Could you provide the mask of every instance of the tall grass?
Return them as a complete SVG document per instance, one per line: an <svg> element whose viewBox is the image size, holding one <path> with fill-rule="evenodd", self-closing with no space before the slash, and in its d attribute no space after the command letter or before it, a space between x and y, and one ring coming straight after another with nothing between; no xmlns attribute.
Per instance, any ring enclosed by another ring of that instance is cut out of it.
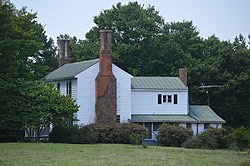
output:
<svg viewBox="0 0 250 166"><path fill-rule="evenodd" d="M243 162L248 160L250 156L247 152L240 152L225 150L208 150L186 149L180 148L158 147L153 147L143 148L140 146L113 144L93 144L89 145L77 144L62 144L40 143L2 143L0 146L0 165L71 165L86 165L103 166L107 165L111 166L134 165L190 165L194 166L207 165L238 165Z"/></svg>

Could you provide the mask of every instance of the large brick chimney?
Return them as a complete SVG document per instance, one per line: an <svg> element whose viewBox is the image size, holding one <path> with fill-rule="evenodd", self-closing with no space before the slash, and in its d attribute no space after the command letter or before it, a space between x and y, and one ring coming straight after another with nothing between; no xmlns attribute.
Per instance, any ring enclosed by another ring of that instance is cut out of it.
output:
<svg viewBox="0 0 250 166"><path fill-rule="evenodd" d="M96 123L106 123L104 124L112 123L116 123L117 93L116 95L117 91L116 79L112 72L112 51L111 46L112 34L112 30L100 30L100 49L99 68L99 72L96 78Z"/></svg>
<svg viewBox="0 0 250 166"><path fill-rule="evenodd" d="M70 63L69 50L69 40L65 39L60 39L58 40L59 54L59 62L58 67L60 67L64 65L65 64Z"/></svg>
<svg viewBox="0 0 250 166"><path fill-rule="evenodd" d="M187 86L188 85L187 80L187 68L180 68L179 71L179 77L182 82Z"/></svg>

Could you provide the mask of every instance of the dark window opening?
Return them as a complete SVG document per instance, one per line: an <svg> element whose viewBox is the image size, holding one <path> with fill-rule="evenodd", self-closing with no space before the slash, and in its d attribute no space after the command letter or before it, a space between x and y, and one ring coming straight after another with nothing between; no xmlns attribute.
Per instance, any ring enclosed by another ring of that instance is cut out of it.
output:
<svg viewBox="0 0 250 166"><path fill-rule="evenodd" d="M155 123L153 123L153 131L158 131L158 130L161 124L162 125L164 123L157 122Z"/></svg>
<svg viewBox="0 0 250 166"><path fill-rule="evenodd" d="M204 125L204 129L208 129L210 126L210 124L209 123L205 123Z"/></svg>
<svg viewBox="0 0 250 166"><path fill-rule="evenodd" d="M174 94L174 104L177 104L177 94Z"/></svg>
<svg viewBox="0 0 250 166"><path fill-rule="evenodd" d="M58 82L57 85L57 90L60 90L60 82Z"/></svg>
<svg viewBox="0 0 250 166"><path fill-rule="evenodd" d="M167 96L165 95L163 95L163 103L167 101L166 98L167 100Z"/></svg>
<svg viewBox="0 0 250 166"><path fill-rule="evenodd" d="M116 118L116 123L120 123L120 115L117 115Z"/></svg>
<svg viewBox="0 0 250 166"><path fill-rule="evenodd" d="M162 95L160 94L158 94L158 104L162 104Z"/></svg>
<svg viewBox="0 0 250 166"><path fill-rule="evenodd" d="M172 96L170 95L168 95L168 102L171 103L172 101Z"/></svg>
<svg viewBox="0 0 250 166"><path fill-rule="evenodd" d="M192 129L191 128L193 127L191 127L191 123L186 123L186 128Z"/></svg>
<svg viewBox="0 0 250 166"><path fill-rule="evenodd" d="M72 83L71 82L67 82L67 96L68 94L71 98L72 92Z"/></svg>

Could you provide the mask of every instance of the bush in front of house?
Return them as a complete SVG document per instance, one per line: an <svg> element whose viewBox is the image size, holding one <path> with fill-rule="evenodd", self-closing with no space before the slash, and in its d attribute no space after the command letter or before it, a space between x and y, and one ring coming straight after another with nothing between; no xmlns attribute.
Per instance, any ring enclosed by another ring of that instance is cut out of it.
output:
<svg viewBox="0 0 250 166"><path fill-rule="evenodd" d="M56 126L58 127L54 127L52 131L49 135L50 139L51 142L58 143L70 143L81 144L79 143L85 144L96 143L96 137L93 132L92 132L88 126L78 127L80 126L68 126L70 127Z"/></svg>
<svg viewBox="0 0 250 166"><path fill-rule="evenodd" d="M76 126L67 127L61 126L55 126L52 131L49 135L49 138L51 142L58 143L72 143L71 133L75 131L76 130L77 130Z"/></svg>
<svg viewBox="0 0 250 166"><path fill-rule="evenodd" d="M146 128L138 124L130 123L119 123L115 124L93 124L89 125L90 129L90 130L94 132L97 138L97 143L117 143L128 144L133 143L129 137L133 134L137 134L141 136L144 135L144 136L148 134L148 132Z"/></svg>
<svg viewBox="0 0 250 166"><path fill-rule="evenodd" d="M193 138L188 139L182 146L186 148L197 148L212 149L223 148L227 148L229 145L229 133L226 129L222 128L209 128L209 129L205 131Z"/></svg>
<svg viewBox="0 0 250 166"><path fill-rule="evenodd" d="M221 128L211 128L203 132L199 135L197 136L199 141L199 145L202 148L210 149L223 148L227 148L229 144L228 138L229 134L225 129Z"/></svg>
<svg viewBox="0 0 250 166"><path fill-rule="evenodd" d="M162 124L159 128L158 139L159 145L166 146L180 147L187 139L193 135L193 131L191 129L187 129L183 127L179 126L177 126L166 124Z"/></svg>
<svg viewBox="0 0 250 166"><path fill-rule="evenodd" d="M235 144L238 149L242 151L243 150L250 148L250 131L245 128L245 127L242 126L238 128L233 131L229 136L230 140Z"/></svg>

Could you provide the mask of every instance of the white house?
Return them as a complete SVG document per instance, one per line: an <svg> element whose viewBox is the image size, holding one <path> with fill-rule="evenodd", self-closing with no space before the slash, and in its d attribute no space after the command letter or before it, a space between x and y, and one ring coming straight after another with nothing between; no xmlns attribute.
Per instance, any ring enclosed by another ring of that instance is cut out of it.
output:
<svg viewBox="0 0 250 166"><path fill-rule="evenodd" d="M176 125L180 125L187 128L191 128L195 134L200 133L209 127L220 128L225 121L221 118L207 105L189 105L188 97L187 72L184 68L179 70L179 77L135 77L131 75L112 63L111 37L112 32L108 30L100 30L100 58L81 62L69 63L68 50L68 42L64 40L59 41L59 61L62 66L49 74L45 78L45 82L53 82L55 86L59 89L62 94L69 95L74 99L80 107L76 115L79 120L77 123L80 125L87 125L95 122L100 123L118 123L131 122L138 123L148 128L151 134L152 139L156 139L156 136L159 125L163 123L168 123Z"/></svg>

